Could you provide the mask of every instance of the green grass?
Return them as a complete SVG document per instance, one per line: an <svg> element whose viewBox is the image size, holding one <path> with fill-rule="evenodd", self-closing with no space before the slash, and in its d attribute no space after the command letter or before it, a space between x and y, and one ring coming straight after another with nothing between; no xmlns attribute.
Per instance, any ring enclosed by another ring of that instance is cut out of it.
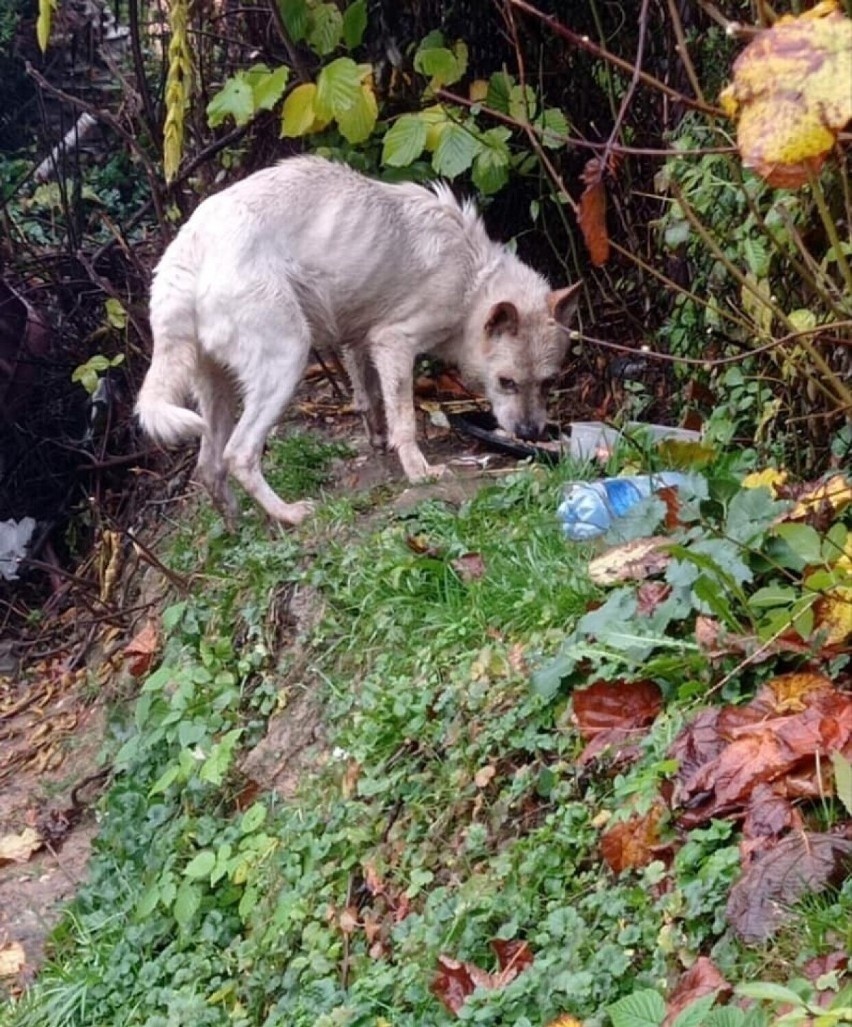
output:
<svg viewBox="0 0 852 1027"><path fill-rule="evenodd" d="M552 658L599 593L585 574L589 550L566 544L554 514L566 468L522 470L489 487L458 509L432 500L406 515L374 511L363 529L363 497L333 497L300 533L271 533L261 519L249 516L233 539L206 508L181 527L168 562L195 579L191 596L166 611L164 664L147 680L130 721L118 725L112 747L119 774L106 800L90 878L52 940L50 961L29 995L0 1012L5 1027L256 1027L445 1027L460 1020L497 1027L539 1027L568 1012L592 1027L609 1023L606 1006L640 988L661 989L691 958L708 951L734 980L762 974L778 978L804 951L746 952L727 938L723 913L728 888L740 870L736 831L727 821L692 831L672 862L613 876L598 853L601 820L648 807L660 786L667 747L695 698L677 702L680 663L656 661L671 703L643 741L643 758L629 770L577 768L581 743L569 720L567 696L546 697L530 688L530 672ZM326 718L327 759L290 800L262 796L245 808L238 755L262 737L269 715L307 690L320 695ZM526 940L534 953L533 965L503 989L476 992L457 1019L429 990L439 954L493 968L492 938ZM279 597L291 587L317 595L325 614L298 648L279 639ZM826 919L852 913L852 887L809 908L808 953L828 950L837 940ZM325 482L332 450L302 441L275 465L312 468L290 497ZM472 552L482 557L483 576L465 581L452 561Z"/></svg>

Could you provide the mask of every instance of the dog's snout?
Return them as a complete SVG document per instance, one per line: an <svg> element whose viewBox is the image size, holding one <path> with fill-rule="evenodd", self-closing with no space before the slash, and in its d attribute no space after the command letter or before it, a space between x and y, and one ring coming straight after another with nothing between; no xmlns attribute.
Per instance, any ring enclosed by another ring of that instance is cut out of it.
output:
<svg viewBox="0 0 852 1027"><path fill-rule="evenodd" d="M523 440L532 442L538 440L541 434L540 426L535 421L521 421L516 424L514 434L519 438Z"/></svg>

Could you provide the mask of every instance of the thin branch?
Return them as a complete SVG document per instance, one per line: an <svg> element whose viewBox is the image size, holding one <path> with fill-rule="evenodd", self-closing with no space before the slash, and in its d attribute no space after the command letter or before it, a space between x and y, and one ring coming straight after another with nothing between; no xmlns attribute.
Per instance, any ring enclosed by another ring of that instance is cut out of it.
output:
<svg viewBox="0 0 852 1027"><path fill-rule="evenodd" d="M618 57L610 51L590 40L588 36L581 36L551 16L545 14L526 0L507 0L511 5L545 23L555 34L560 36L576 47L585 50L593 55L614 65L631 74L636 70L630 62ZM675 99L686 106L716 117L725 115L722 110L697 99L690 98L648 73L640 71L638 77L643 83L652 87Z"/></svg>

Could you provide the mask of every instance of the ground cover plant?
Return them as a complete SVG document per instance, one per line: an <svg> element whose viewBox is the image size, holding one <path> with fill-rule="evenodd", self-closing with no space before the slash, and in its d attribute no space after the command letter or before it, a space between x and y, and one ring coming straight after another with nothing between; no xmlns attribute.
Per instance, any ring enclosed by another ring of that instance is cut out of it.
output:
<svg viewBox="0 0 852 1027"><path fill-rule="evenodd" d="M372 509L367 532L359 521L371 499L330 499L312 530L270 538L252 517L230 538L206 508L181 524L168 564L195 584L162 612L162 645L148 645L132 717L116 718L111 751L115 777L106 800L90 879L52 939L51 958L32 990L1 1013L9 1027L98 1024L435 1025L454 1023L591 1025L805 1023L832 1000L820 1023L846 1023L850 998L843 988L849 937L849 766L852 708L849 686L849 482L838 475L820 491L740 486L745 460L698 450L706 487L684 502L654 496L618 525L620 549L567 543L554 513L563 480L589 468L528 468L487 486L460 508L430 499L406 513ZM321 697L326 735L323 754L290 795L264 794L241 767L273 714L292 712L306 693ZM309 596L315 615L282 636L282 597ZM308 460L315 471L335 454L312 441Z"/></svg>

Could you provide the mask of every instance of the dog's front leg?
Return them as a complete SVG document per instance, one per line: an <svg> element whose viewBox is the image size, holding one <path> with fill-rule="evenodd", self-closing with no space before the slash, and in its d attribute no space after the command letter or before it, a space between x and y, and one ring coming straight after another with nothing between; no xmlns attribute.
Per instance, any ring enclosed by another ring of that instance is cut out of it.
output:
<svg viewBox="0 0 852 1027"><path fill-rule="evenodd" d="M388 446L396 451L406 477L412 482L443 475L446 469L443 465L430 466L416 441L416 423L413 396L413 372L417 341L403 329L390 327L373 332L369 341L370 353L380 381L388 432Z"/></svg>

